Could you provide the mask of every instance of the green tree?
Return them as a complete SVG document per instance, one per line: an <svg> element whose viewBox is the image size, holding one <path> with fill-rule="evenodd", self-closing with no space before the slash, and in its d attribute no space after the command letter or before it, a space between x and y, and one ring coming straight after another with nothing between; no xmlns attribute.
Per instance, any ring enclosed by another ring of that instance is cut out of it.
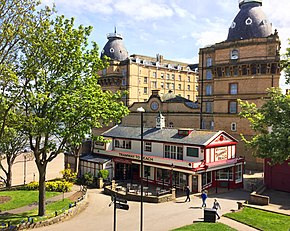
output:
<svg viewBox="0 0 290 231"><path fill-rule="evenodd" d="M99 57L97 44L93 42L89 48L88 43L88 38L93 28L81 26L74 28L74 19L65 19L64 16L59 16L53 19L44 19L33 27L30 27L29 35L26 42L23 44L21 64L20 66L22 77L27 83L22 101L23 110L25 111L25 118L24 129L28 134L31 150L34 152L35 160L39 173L39 205L38 215L45 215L45 184L47 164L65 150L66 144L76 140L81 140L90 132L92 127L101 127L103 123L108 123L112 121L118 121L129 112L121 101L121 93L113 94L110 92L103 92L98 82L98 71L104 68L106 64Z"/></svg>
<svg viewBox="0 0 290 231"><path fill-rule="evenodd" d="M49 9L41 10L37 13L35 8L40 5L39 1L33 0L0 0L0 139L1 139L10 116L14 116L16 115L11 115L14 108L21 99L26 82L17 75L19 58L21 54L20 50L28 32L29 25L33 22L39 21L41 15L41 18L49 16L51 12Z"/></svg>
<svg viewBox="0 0 290 231"><path fill-rule="evenodd" d="M6 187L10 188L12 185L12 167L15 162L16 157L23 153L24 150L27 143L27 137L24 136L22 132L14 128L7 128L7 126L4 130L3 136L0 140L0 153L1 157L0 164L0 168L4 173L6 177L0 176L0 177L4 182L6 186ZM6 161L7 166L5 168L2 161Z"/></svg>
<svg viewBox="0 0 290 231"><path fill-rule="evenodd" d="M289 46L286 50L286 52L282 57L281 62L281 66L284 72L285 72L286 84L290 84L290 48ZM288 43L290 46L290 39L288 39Z"/></svg>
<svg viewBox="0 0 290 231"><path fill-rule="evenodd" d="M268 90L268 95L269 97L265 99L265 103L259 108L253 103L245 102L241 101L239 102L242 109L240 113L240 116L249 120L251 128L257 133L253 136L251 140L247 140L242 136L247 145L254 149L254 155L255 155L261 158L270 158L270 163L274 164L281 163L290 158L290 95L283 95L281 89L277 88L272 88Z"/></svg>

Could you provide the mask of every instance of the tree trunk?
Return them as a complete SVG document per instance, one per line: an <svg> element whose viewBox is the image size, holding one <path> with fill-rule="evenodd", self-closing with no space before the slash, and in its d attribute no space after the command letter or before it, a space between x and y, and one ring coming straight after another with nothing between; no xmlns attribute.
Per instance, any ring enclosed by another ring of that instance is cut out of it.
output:
<svg viewBox="0 0 290 231"><path fill-rule="evenodd" d="M10 189L12 186L12 165L9 164L8 167L7 176L6 174L7 179L6 183L6 187Z"/></svg>
<svg viewBox="0 0 290 231"><path fill-rule="evenodd" d="M45 209L46 211L45 205L46 197L45 199L45 194L46 190L45 188L46 170L46 164L41 164L38 166L39 174L39 198L38 215L40 216L44 216L45 214Z"/></svg>
<svg viewBox="0 0 290 231"><path fill-rule="evenodd" d="M74 172L78 174L79 166L79 160L81 148L81 144L80 146L77 146L74 151L74 152L75 161Z"/></svg>

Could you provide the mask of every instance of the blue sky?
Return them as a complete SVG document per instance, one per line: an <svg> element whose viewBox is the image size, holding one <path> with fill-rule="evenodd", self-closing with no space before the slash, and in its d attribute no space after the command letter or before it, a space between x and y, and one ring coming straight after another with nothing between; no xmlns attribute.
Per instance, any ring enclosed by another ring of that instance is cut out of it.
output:
<svg viewBox="0 0 290 231"><path fill-rule="evenodd" d="M58 14L63 14L67 17L74 17L76 24L90 25L94 27L91 37L99 46L101 51L107 41L106 34L114 32L114 27L117 26L117 32L122 34L124 38L124 42L129 54L141 54L155 57L157 53L162 54L167 59L183 61L189 63L198 63L198 52L200 47L226 40L229 27L239 10L238 5L238 0L159 0L42 0L43 4L51 6L54 1ZM287 39L290 38L290 27L289 0L263 0L263 10L266 14L273 25L273 30L277 28L282 44L282 53L284 53L288 43Z"/></svg>

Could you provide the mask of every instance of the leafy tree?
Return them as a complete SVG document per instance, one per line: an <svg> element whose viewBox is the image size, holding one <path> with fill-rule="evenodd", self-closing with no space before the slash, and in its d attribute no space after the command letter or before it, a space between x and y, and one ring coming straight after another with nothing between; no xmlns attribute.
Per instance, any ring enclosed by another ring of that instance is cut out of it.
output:
<svg viewBox="0 0 290 231"><path fill-rule="evenodd" d="M29 26L33 22L37 22L42 17L47 17L51 11L47 8L36 13L36 7L39 6L40 2L35 0L0 0L0 140L3 135L5 128L13 109L21 99L26 83L25 81L21 80L17 74L21 46L27 35Z"/></svg>
<svg viewBox="0 0 290 231"><path fill-rule="evenodd" d="M290 48L289 46L286 50L286 52L282 58L281 62L281 66L285 73L286 83L286 84L290 84ZM290 46L290 39L288 39L288 42Z"/></svg>
<svg viewBox="0 0 290 231"><path fill-rule="evenodd" d="M98 175L100 178L107 179L109 175L109 171L105 169L103 169L99 171Z"/></svg>
<svg viewBox="0 0 290 231"><path fill-rule="evenodd" d="M240 116L249 120L251 127L256 133L251 140L246 140L243 136L243 140L251 147L255 150L254 155L255 155L261 158L270 158L270 163L273 164L282 163L290 158L290 95L283 95L281 89L277 88L272 88L268 90L268 94L269 98L265 99L265 103L259 108L253 103L246 102L240 101L241 111Z"/></svg>
<svg viewBox="0 0 290 231"><path fill-rule="evenodd" d="M119 121L128 111L121 101L121 93L113 94L110 92L103 92L98 82L98 77L97 72L105 67L106 64L99 57L97 44L93 42L89 49L88 44L88 37L93 28L81 26L74 28L74 19L65 19L64 16L59 16L52 19L47 18L29 28L29 35L25 43L23 43L22 58L20 63L21 77L27 84L22 101L23 110L25 111L25 120L23 128L26 132L29 138L30 148L34 152L35 160L39 173L39 205L38 215L45 215L45 184L47 164L65 150L66 144L76 140L81 140L90 132L92 127L101 127L103 123L108 123L112 121Z"/></svg>
<svg viewBox="0 0 290 231"><path fill-rule="evenodd" d="M4 131L3 136L0 140L0 154L2 159L0 159L0 168L4 173L6 177L1 176L0 178L4 181L6 187L10 188L12 185L12 167L15 162L16 157L23 153L25 147L27 143L27 137L23 135L23 133L17 129L10 127L5 127ZM5 168L2 161L6 161L7 165L7 167Z"/></svg>

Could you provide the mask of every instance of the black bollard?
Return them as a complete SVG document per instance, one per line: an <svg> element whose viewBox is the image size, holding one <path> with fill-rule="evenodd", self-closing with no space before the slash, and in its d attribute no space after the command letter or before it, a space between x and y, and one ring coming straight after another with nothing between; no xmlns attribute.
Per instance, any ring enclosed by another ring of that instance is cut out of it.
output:
<svg viewBox="0 0 290 231"><path fill-rule="evenodd" d="M55 211L55 217L59 214L57 213L59 212Z"/></svg>

